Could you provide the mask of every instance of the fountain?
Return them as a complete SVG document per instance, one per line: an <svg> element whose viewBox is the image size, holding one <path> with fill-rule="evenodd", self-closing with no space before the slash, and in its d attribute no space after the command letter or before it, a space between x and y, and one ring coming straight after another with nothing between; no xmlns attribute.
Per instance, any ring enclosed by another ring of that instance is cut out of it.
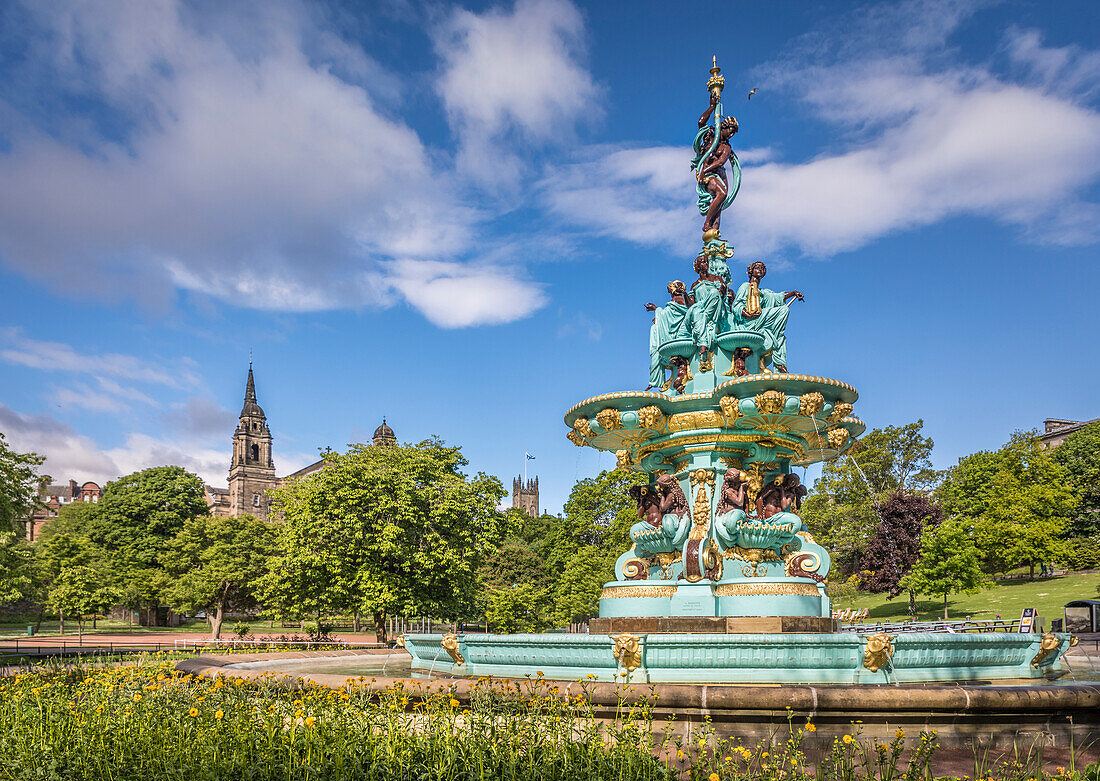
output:
<svg viewBox="0 0 1100 781"><path fill-rule="evenodd" d="M703 225L702 246L693 264L694 282L669 281L667 303L645 305L652 314L649 388L600 394L574 405L564 416L572 444L615 453L619 468L648 475L648 482L632 490L640 518L630 531L632 545L616 562L613 579L605 585L588 635L409 635L404 638L415 670L436 671L449 656L451 674L583 678L635 682L845 684L1030 679L1057 676L1061 655L1074 640L1067 634L859 634L839 632L825 587L831 564L829 553L816 542L798 515L806 492L793 468L838 458L857 448L865 424L853 414L858 395L854 387L837 379L789 371L785 330L792 303L805 299L800 291L777 292L761 286L768 269L759 261L748 264L746 280L735 286L730 266L734 250L720 234L721 215L738 193L742 171L729 143L739 126L722 112L723 78L715 60L708 83L709 105L699 119L692 164Z"/></svg>
<svg viewBox="0 0 1100 781"><path fill-rule="evenodd" d="M624 705L645 702L656 720L683 737L692 725L707 724L719 736L754 742L786 734L789 718L813 718L822 747L854 730L888 743L898 731L937 730L942 745L1015 749L1022 745L1079 746L1100 730L1100 686L1084 683L1044 685L1063 673L1062 655L1075 640L1067 634L852 633L839 631L825 587L831 564L829 553L816 542L799 517L805 489L792 469L852 453L865 426L854 414L857 390L840 380L789 371L785 331L790 305L804 299L801 291L777 292L764 288L765 264L750 263L745 281L734 287L730 266L733 250L720 235L721 214L737 194L742 173L729 142L738 124L721 110L723 79L715 62L707 85L710 99L694 143L698 203L705 220L692 283L672 280L665 305L650 304L650 388L600 394L574 405L564 416L570 442L615 453L619 467L647 476L632 492L639 517L599 599L599 617L589 621L590 634L405 634L413 673L426 680L401 682L411 697L444 690L461 703L473 702L481 675L531 680L513 685L540 696L584 696L602 720L620 719ZM260 669L273 669L341 687L348 672L375 675L389 665L351 652L316 652L332 659L284 659L285 654L204 656L179 662L180 671L208 675L257 675ZM395 684L394 679L370 679L359 683L377 691Z"/></svg>

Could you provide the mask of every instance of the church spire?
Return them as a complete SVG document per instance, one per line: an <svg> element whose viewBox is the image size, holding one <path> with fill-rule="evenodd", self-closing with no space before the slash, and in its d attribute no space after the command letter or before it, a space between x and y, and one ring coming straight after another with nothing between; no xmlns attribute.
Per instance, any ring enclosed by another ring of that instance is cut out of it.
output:
<svg viewBox="0 0 1100 781"><path fill-rule="evenodd" d="M257 402L253 372L252 363L250 359L245 396L245 402Z"/></svg>

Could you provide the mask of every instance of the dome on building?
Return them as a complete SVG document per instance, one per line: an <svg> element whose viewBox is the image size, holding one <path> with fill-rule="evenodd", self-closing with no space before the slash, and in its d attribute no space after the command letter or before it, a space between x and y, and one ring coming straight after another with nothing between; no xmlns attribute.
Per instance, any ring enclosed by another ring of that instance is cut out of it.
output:
<svg viewBox="0 0 1100 781"><path fill-rule="evenodd" d="M397 440L394 431L386 424L385 417L382 423L375 431L373 437L373 445L378 446L397 446Z"/></svg>

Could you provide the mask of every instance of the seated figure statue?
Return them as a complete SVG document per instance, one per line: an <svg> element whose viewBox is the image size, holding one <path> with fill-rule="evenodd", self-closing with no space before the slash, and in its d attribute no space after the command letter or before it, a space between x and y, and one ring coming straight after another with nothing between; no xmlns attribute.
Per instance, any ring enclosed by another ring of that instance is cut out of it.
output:
<svg viewBox="0 0 1100 781"><path fill-rule="evenodd" d="M644 557L678 550L686 538L691 526L691 519L686 498L675 476L665 474L658 477L655 486L633 486L629 494L637 503L637 515L642 519L631 527L630 536L637 556Z"/></svg>
<svg viewBox="0 0 1100 781"><path fill-rule="evenodd" d="M729 269L723 258L717 254L709 256L705 250L698 255L694 263L694 269L700 277L692 284L691 291L694 301L690 314L690 331L702 361L706 358L713 346L725 315L725 302L729 277Z"/></svg>
<svg viewBox="0 0 1100 781"><path fill-rule="evenodd" d="M778 292L762 288L758 285L767 272L765 263L758 261L749 265L747 269L749 280L741 285L732 300L730 315L735 326L761 333L765 340L761 370L770 361L779 373L787 373L787 346L785 329L789 315L788 301L792 299L805 300L800 291Z"/></svg>
<svg viewBox="0 0 1100 781"><path fill-rule="evenodd" d="M694 300L688 293L684 281L674 280L668 284L667 289L671 300L662 308L651 302L645 304L645 310L655 313L650 333L651 372L649 385L646 390L655 387L661 387L664 382L664 367L659 352L661 346L673 341L691 339L691 328L689 320L690 307Z"/></svg>
<svg viewBox="0 0 1100 781"><path fill-rule="evenodd" d="M760 519L767 520L773 524L793 524L793 531L797 532L805 528L798 514L791 511L800 509L802 497L808 492L795 474L778 475L773 481L764 487L757 499L757 514Z"/></svg>
<svg viewBox="0 0 1100 781"><path fill-rule="evenodd" d="M715 513L714 531L724 548L737 546L740 525L747 517L745 509L747 484L745 472L731 468L726 471L723 481L721 495Z"/></svg>

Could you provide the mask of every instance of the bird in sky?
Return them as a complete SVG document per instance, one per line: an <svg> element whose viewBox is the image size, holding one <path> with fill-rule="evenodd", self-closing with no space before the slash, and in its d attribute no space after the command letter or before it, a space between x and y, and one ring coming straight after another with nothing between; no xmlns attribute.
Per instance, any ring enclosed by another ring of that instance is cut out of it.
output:
<svg viewBox="0 0 1100 781"><path fill-rule="evenodd" d="M748 94L748 100L750 100L753 95L757 94L758 89L754 87Z"/></svg>

